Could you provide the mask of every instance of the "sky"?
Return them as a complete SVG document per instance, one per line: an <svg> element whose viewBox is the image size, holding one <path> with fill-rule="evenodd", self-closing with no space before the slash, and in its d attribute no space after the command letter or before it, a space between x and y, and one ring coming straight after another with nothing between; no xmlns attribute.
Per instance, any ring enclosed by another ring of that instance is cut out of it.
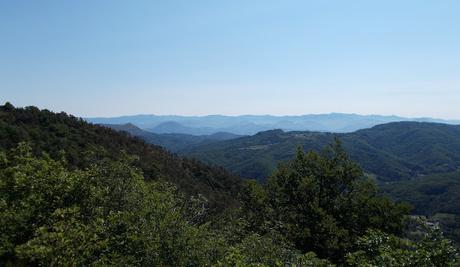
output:
<svg viewBox="0 0 460 267"><path fill-rule="evenodd" d="M0 0L0 103L8 101L17 106L31 105L85 117L139 114L167 114L190 115L223 114L228 115L253 114L292 115L338 112L460 119L460 0L384 0L378 1L288 0L174 1L138 0L134 1L98 0L40 0Z"/></svg>

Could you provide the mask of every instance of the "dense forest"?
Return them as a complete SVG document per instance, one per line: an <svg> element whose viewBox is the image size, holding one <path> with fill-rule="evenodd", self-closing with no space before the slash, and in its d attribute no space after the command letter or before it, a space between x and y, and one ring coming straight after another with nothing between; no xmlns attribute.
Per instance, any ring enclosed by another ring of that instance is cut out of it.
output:
<svg viewBox="0 0 460 267"><path fill-rule="evenodd" d="M343 134L316 132L285 132L281 130L274 130L262 132L255 135L231 140L186 147L176 152L185 155L194 157L209 163L223 166L240 176L262 180L266 179L277 166L278 161L292 160L296 147L300 146L305 150L312 150L319 151L324 147L332 142L337 135L342 141L344 147L352 159L358 162L363 169L368 173L376 176L379 181L389 182L403 180L411 180L419 176L436 173L443 173L455 171L460 168L460 126L434 123L404 122L396 122L377 126L351 133Z"/></svg>
<svg viewBox="0 0 460 267"><path fill-rule="evenodd" d="M458 252L451 241L445 238L438 227L418 217L408 216L410 209L406 204L394 202L378 193L376 185L347 154L338 139L332 139L324 149L306 152L299 148L291 160L279 165L263 184L253 180L241 180L221 168L210 167L200 162L173 155L161 148L105 127L94 125L64 113L54 113L33 107L17 108L8 103L0 108L0 264L8 266L85 266L89 265L144 266L454 266L458 265Z"/></svg>
<svg viewBox="0 0 460 267"><path fill-rule="evenodd" d="M183 155L196 158L215 165L225 166L229 170L244 177L249 177L264 181L277 167L278 162L293 159L296 147L302 147L305 151L312 150L319 151L332 142L336 135L340 138L347 153L363 168L367 175L376 180L383 192L394 200L408 202L413 208L411 214L427 216L430 221L440 224L446 235L460 245L460 207L459 194L460 174L458 170L460 165L460 126L435 123L403 122L395 122L357 131L353 133L339 134L312 132L286 132L279 130L268 131L249 136L228 140L210 140L202 136L171 134L156 134L140 129L133 125L119 125L110 127L138 136L149 143L157 144Z"/></svg>
<svg viewBox="0 0 460 267"><path fill-rule="evenodd" d="M300 146L306 151L311 150L319 151L332 142L335 137L339 137L342 141L345 149L352 159L358 162L365 172L374 176L380 182L392 182L404 180L409 180L426 175L452 172L460 169L460 126L435 123L405 122L396 122L377 126L346 134L315 132L285 132L281 130L274 130L262 132L252 136L239 137L234 135L216 136L199 136L180 134L157 134L143 130L131 124L119 125L110 125L111 128L137 136L149 143L159 145L178 154L199 159L208 163L223 166L227 169L243 177L257 179L263 181L275 170L279 162L289 160L294 157L296 148Z"/></svg>
<svg viewBox="0 0 460 267"><path fill-rule="evenodd" d="M117 160L123 152L131 155L135 155L139 158L134 165L142 171L147 180L154 179L163 179L173 183L186 193L193 194L202 194L207 198L212 206L220 209L236 203L233 197L240 187L240 180L235 176L231 175L222 168L211 168L197 161L178 157L157 146L147 144L142 140L130 137L126 134L117 132L105 127L96 126L64 113L55 114L46 110L41 111L34 107L27 107L23 109L16 109L9 103L0 108L0 147L7 149L13 148L20 142L28 142L32 148L33 154L38 156L45 152L53 158L58 159L64 154L69 168L85 168L96 159L106 157Z"/></svg>
<svg viewBox="0 0 460 267"><path fill-rule="evenodd" d="M454 172L429 175L421 177L415 180L384 184L380 185L382 191L396 201L403 201L409 204L413 207L412 214L416 214L425 216L434 223L438 223L446 236L455 241L460 248L460 172Z"/></svg>

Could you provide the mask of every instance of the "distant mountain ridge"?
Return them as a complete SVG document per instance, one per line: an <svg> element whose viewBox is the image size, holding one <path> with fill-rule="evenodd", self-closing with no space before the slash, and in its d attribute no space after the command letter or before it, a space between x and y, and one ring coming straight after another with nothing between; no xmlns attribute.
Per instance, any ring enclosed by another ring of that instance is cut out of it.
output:
<svg viewBox="0 0 460 267"><path fill-rule="evenodd" d="M198 116L170 116L142 115L126 116L110 118L87 118L86 120L93 123L102 124L122 124L131 123L142 129L161 134L166 133L176 133L198 135L208 135L219 132L226 132L241 135L252 135L262 131L277 129L281 129L285 131L316 131L325 132L348 133L386 123L404 121L431 122L450 124L460 124L460 121L429 118L408 118L396 116L366 115L335 113L328 114L316 114L310 115L288 116L256 115L228 116L220 115Z"/></svg>
<svg viewBox="0 0 460 267"><path fill-rule="evenodd" d="M156 126L152 128L146 129L149 131L154 133L163 134L169 134L178 133L194 135L208 135L213 133L216 131L212 128L208 127L188 127L174 121L166 121L168 122L163 122Z"/></svg>
<svg viewBox="0 0 460 267"><path fill-rule="evenodd" d="M299 146L306 150L320 150L331 142L335 136L339 137L350 156L360 164L368 175L375 178L379 184L383 194L390 196L395 200L408 202L414 207L413 214L429 216L430 220L438 222L446 235L460 244L460 194L460 126L432 123L408 122L394 122L376 126L351 133L333 134L329 133L300 131L288 132L279 129L261 132L256 135L209 143L190 143L189 135L175 134L176 139L168 143L163 140L169 135L159 135L157 140L144 140L171 148L180 154L201 159L209 163L220 165L245 177L255 178L262 181L274 170L279 161L289 160L293 158L295 149ZM140 129L134 130L130 125L124 127L135 136Z"/></svg>
<svg viewBox="0 0 460 267"><path fill-rule="evenodd" d="M424 175L456 171L460 169L460 126L436 123L416 122L395 122L375 126L371 128L359 130L352 133L333 133L302 131L286 132L280 129L264 131L251 136L237 136L226 133L220 133L225 136L217 139L214 135L206 136L197 136L182 134L154 134L128 125L116 127L127 128L122 130L139 137L150 143L162 146L169 150L185 156L196 158L211 164L222 166L231 171L243 177L264 180L271 174L279 162L293 159L296 147L301 147L305 150L320 150L332 142L336 136L342 141L344 147L353 159L357 161L367 173L375 176L379 181L384 182L404 180L411 180Z"/></svg>
<svg viewBox="0 0 460 267"><path fill-rule="evenodd" d="M221 141L229 140L238 138L242 136L224 132L220 132L209 135L194 135L171 133L159 134L140 129L140 128L130 123L118 125L119 124L102 124L103 126L119 131L125 132L133 136L138 137L142 139L148 143L158 145L163 147L173 152L181 151L186 149L190 149L191 147Z"/></svg>

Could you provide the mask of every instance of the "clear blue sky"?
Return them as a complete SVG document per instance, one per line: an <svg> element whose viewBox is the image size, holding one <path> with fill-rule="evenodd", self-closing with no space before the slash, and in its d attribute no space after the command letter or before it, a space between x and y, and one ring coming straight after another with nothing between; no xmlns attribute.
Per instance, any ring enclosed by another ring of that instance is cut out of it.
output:
<svg viewBox="0 0 460 267"><path fill-rule="evenodd" d="M299 114L341 112L351 112L363 114L394 114L406 116L427 116L460 119L460 0L334 1L330 0L304 1L233 0L229 1L158 1L70 0L42 1L4 0L0 3L0 102L11 101L15 106L34 105L56 111L62 110L81 116L110 116L142 113L195 115L210 114Z"/></svg>

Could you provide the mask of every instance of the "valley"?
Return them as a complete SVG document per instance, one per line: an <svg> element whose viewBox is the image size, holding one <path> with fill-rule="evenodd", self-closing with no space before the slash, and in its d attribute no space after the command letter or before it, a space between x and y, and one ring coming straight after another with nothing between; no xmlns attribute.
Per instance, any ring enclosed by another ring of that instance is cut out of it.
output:
<svg viewBox="0 0 460 267"><path fill-rule="evenodd" d="M255 179L263 183L274 172L279 164L293 159L297 148L307 151L321 151L337 138L341 141L345 150L379 186L383 193L398 201L405 201L413 206L413 214L424 215L440 222L450 237L460 243L460 232L458 231L460 223L460 186L460 126L436 123L416 122L396 122L379 125L351 133L287 132L280 130L272 130L258 133L252 136L234 137L229 140L198 141L206 137L180 134L183 138L169 142L171 136L154 134L140 129L133 131L129 129L120 129L151 143L164 146L166 149L187 157L194 158L215 166L222 166L233 173L247 179Z"/></svg>
<svg viewBox="0 0 460 267"><path fill-rule="evenodd" d="M261 132L251 136L241 136L224 132L198 136L176 133L158 134L144 130L132 124L115 125L111 124L95 125L63 112L55 113L33 107L17 108L8 103L0 107L0 214L1 239L0 262L16 265L21 262L34 263L78 262L131 263L135 265L176 266L200 265L245 266L251 263L262 263L269 267L280 261L310 266L356 266L365 263L382 264L380 257L406 265L408 253L427 266L442 266L456 261L460 224L458 153L459 126L431 123L399 122L380 125L350 133L336 133L272 130ZM379 250L379 258L356 248L363 239L372 243L366 249ZM72 247L89 254L74 254L74 250L60 249ZM441 259L430 254L434 248L441 255ZM445 234L440 233L433 225L439 225ZM125 255L143 255L137 259ZM375 240L389 240L381 244ZM230 258L237 253L238 259Z"/></svg>

